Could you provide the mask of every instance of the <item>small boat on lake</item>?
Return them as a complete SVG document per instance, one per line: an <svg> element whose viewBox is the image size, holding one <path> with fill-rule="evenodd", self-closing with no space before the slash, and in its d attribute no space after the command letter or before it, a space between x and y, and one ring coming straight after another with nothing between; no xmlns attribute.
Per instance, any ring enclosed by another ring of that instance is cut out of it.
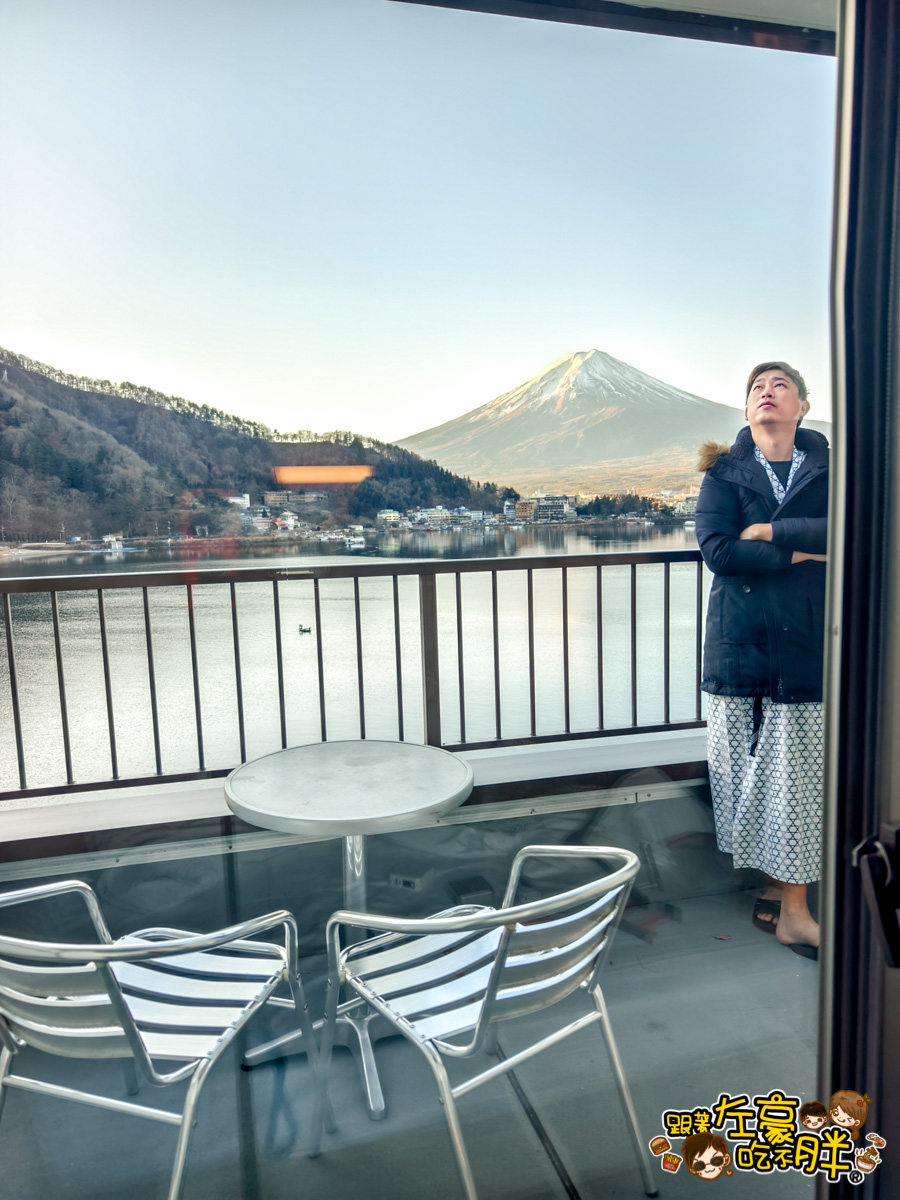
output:
<svg viewBox="0 0 900 1200"><path fill-rule="evenodd" d="M298 632L301 634L309 634L313 631L311 627L300 624L298 627Z"/></svg>

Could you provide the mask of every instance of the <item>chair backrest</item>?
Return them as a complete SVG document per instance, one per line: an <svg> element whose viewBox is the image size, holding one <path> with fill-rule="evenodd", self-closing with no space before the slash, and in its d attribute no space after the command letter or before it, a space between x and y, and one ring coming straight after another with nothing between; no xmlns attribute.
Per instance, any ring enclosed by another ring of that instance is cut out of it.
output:
<svg viewBox="0 0 900 1200"><path fill-rule="evenodd" d="M24 958L12 958L5 954L0 957L0 1014L13 1034L25 1043L48 1052L71 1057L131 1057L132 1050L127 1033L116 1014L100 973L95 965L49 967L31 964Z"/></svg>
<svg viewBox="0 0 900 1200"><path fill-rule="evenodd" d="M393 951L387 947L371 960L375 971L368 977L396 1011L413 1021L423 1036L449 1037L452 1029L475 1029L471 1050L482 1043L487 1024L534 1012L562 1000L583 983L593 986L604 962L640 862L632 852L616 848L575 846L528 846L516 856L502 908L484 908L456 918L444 913L429 921L397 922L395 928L402 934L418 934L416 947L405 940ZM512 904L524 862L535 857L602 859L612 866L589 883L521 906ZM367 976L365 949L358 958L352 948L347 955L351 971Z"/></svg>
<svg viewBox="0 0 900 1200"><path fill-rule="evenodd" d="M0 1014L9 1030L24 1043L48 1052L69 1057L129 1057L140 1043L136 1029L125 1005L115 1005L110 993L110 981L114 991L118 988L108 967L95 964L90 945L79 947L78 959L72 962L72 948L67 944L0 936ZM74 880L0 894L0 907L8 907L71 892L79 894L86 904L98 936L97 952L112 942L93 893L86 884Z"/></svg>
<svg viewBox="0 0 900 1200"><path fill-rule="evenodd" d="M515 858L503 904L507 917L491 979L487 988L479 1024L512 1018L542 1009L565 998L584 982L595 982L612 943L612 939L640 863L635 854L618 848L581 846L536 846L524 848ZM528 905L513 905L522 869L529 858L601 859L608 867L593 881Z"/></svg>
<svg viewBox="0 0 900 1200"><path fill-rule="evenodd" d="M625 892L625 887L621 885L588 902L575 900L571 908L561 911L553 906L545 919L533 918L526 923L516 922L505 947L497 957L501 965L495 999L490 1019L499 1020L538 1010L567 996L584 981L596 975L608 949Z"/></svg>

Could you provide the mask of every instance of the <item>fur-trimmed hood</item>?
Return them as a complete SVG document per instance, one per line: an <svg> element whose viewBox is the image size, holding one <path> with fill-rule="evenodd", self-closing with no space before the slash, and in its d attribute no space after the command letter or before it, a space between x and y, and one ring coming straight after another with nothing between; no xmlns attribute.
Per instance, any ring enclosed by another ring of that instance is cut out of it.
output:
<svg viewBox="0 0 900 1200"><path fill-rule="evenodd" d="M737 459L749 459L753 454L754 444L749 426L745 426L739 432L733 446L712 440L705 441L700 447L697 470L701 472L707 472L721 456L730 455ZM824 435L813 430L805 430L801 427L796 431L795 442L799 449L808 453L822 452L828 449L829 443Z"/></svg>
<svg viewBox="0 0 900 1200"><path fill-rule="evenodd" d="M727 443L708 440L702 443L699 450L697 469L700 473L708 471L719 457L730 453L731 448Z"/></svg>

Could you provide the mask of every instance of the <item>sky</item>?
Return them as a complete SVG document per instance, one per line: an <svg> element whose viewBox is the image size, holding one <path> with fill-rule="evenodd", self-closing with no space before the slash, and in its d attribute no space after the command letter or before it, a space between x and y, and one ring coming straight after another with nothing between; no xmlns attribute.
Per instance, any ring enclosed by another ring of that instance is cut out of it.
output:
<svg viewBox="0 0 900 1200"><path fill-rule="evenodd" d="M811 419L830 419L828 296L836 65L834 59L368 0L0 0L0 346L72 373L145 385L288 431L346 429L388 440L408 436L466 412L529 379L560 355L596 347L691 393L740 407L748 368L762 359L785 359L801 369L810 387Z"/></svg>

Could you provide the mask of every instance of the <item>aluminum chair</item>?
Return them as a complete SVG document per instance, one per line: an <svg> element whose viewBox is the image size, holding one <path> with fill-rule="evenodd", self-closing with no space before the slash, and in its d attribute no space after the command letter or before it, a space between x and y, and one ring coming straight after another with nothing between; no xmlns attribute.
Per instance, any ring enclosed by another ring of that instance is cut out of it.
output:
<svg viewBox="0 0 900 1200"><path fill-rule="evenodd" d="M315 1042L297 968L297 926L289 911L277 911L207 935L166 928L146 928L114 941L108 930L93 890L84 882L71 880L0 894L0 908L72 893L85 901L99 944L50 943L0 935L0 1112L9 1089L22 1089L178 1126L179 1132L167 1200L179 1200L199 1094L210 1069L249 1019L268 1001L294 1008L315 1065ZM15 1056L24 1045L62 1057L124 1060L129 1093L137 1092L137 1074L152 1085L163 1086L189 1081L182 1112L176 1113L9 1073ZM284 945L246 939L281 926ZM290 987L291 1000L271 996L282 982ZM160 1063L183 1062L174 1069L162 1070Z"/></svg>
<svg viewBox="0 0 900 1200"><path fill-rule="evenodd" d="M516 854L501 908L463 905L417 921L348 911L335 912L327 926L329 972L313 1135L313 1154L320 1145L337 1016L365 1002L423 1052L436 1078L462 1183L468 1200L478 1199L457 1115L455 1100L594 1022L600 1022L646 1195L658 1194L598 979L640 862L627 850L588 846L530 846ZM496 1048L496 1023L539 1011L565 998L581 986L593 998L592 1010L454 1087L450 1084L443 1058L465 1059ZM592 882L545 899L513 906L523 864L532 858L599 858L614 867ZM341 947L342 930L380 930L376 936ZM352 997L338 1004L342 985Z"/></svg>

